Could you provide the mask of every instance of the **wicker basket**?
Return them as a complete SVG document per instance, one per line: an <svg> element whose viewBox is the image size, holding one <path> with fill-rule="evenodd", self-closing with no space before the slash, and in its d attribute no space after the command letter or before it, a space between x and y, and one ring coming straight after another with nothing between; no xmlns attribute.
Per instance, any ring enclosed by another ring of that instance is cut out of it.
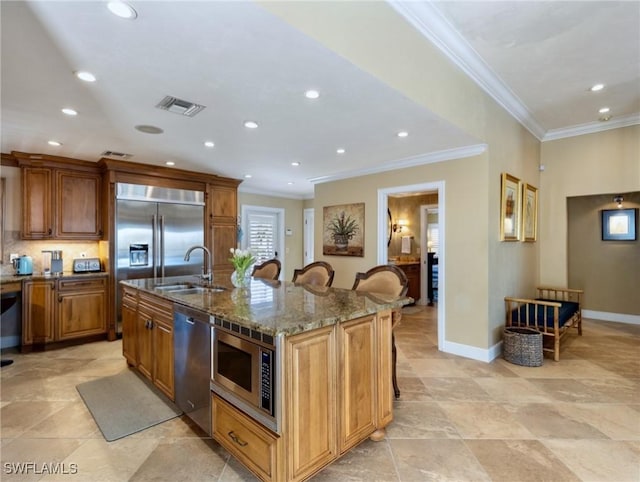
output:
<svg viewBox="0 0 640 482"><path fill-rule="evenodd" d="M520 327L507 327L504 331L504 358L508 361L514 364L533 367L542 366L543 362L543 338L542 333L530 328Z"/></svg>

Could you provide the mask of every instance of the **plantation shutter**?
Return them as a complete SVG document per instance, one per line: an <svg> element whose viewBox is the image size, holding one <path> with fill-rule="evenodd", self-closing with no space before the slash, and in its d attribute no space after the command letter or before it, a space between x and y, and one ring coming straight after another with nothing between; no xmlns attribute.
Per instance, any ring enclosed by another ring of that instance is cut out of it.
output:
<svg viewBox="0 0 640 482"><path fill-rule="evenodd" d="M277 257L275 242L277 223L277 217L271 214L267 214L249 213L248 220L247 247L251 250L258 262L260 262Z"/></svg>
<svg viewBox="0 0 640 482"><path fill-rule="evenodd" d="M439 226L436 224L430 224L427 231L428 233L428 251L433 252L438 256L439 248Z"/></svg>

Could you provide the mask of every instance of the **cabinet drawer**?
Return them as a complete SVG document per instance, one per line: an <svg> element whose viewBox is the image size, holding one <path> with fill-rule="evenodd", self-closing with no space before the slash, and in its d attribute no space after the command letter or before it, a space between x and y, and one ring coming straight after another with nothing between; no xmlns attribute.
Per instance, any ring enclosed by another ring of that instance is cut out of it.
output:
<svg viewBox="0 0 640 482"><path fill-rule="evenodd" d="M122 303L127 305L135 309L138 303L138 299L137 290L133 290L125 288L122 291Z"/></svg>
<svg viewBox="0 0 640 482"><path fill-rule="evenodd" d="M157 296L139 292L139 301L140 305L144 305L147 309L161 315L164 315L169 318L173 319L173 302L165 300Z"/></svg>
<svg viewBox="0 0 640 482"><path fill-rule="evenodd" d="M277 447L279 438L274 435L223 400L212 394L212 425L213 437L224 447L263 480L276 480Z"/></svg>
<svg viewBox="0 0 640 482"><path fill-rule="evenodd" d="M67 291L103 289L106 287L106 278L102 278L84 279L70 279L66 280L62 279L58 280L58 290L63 291Z"/></svg>

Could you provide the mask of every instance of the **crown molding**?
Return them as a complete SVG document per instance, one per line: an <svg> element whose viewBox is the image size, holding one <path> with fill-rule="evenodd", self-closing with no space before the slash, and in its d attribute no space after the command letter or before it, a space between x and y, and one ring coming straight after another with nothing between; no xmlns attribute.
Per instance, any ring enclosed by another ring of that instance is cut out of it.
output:
<svg viewBox="0 0 640 482"><path fill-rule="evenodd" d="M565 128L554 129L547 131L542 140L543 142L548 141L588 134L640 124L640 114L633 114L628 116L611 119L608 121L597 121L569 127Z"/></svg>
<svg viewBox="0 0 640 482"><path fill-rule="evenodd" d="M447 20L437 7L428 2L399 2L391 0L387 0L390 6L404 18L429 40L490 96L538 139L542 140L545 134L545 129L538 123L522 101L492 69Z"/></svg>
<svg viewBox="0 0 640 482"><path fill-rule="evenodd" d="M249 187L241 184L238 188L238 192L241 193L253 194L274 197L299 200L313 199L313 193L294 194L281 192Z"/></svg>
<svg viewBox="0 0 640 482"><path fill-rule="evenodd" d="M316 184L328 182L384 172L440 162L480 155L487 150L487 144L477 144L460 148L448 149L383 163L383 164L370 168L343 172L309 179L311 183Z"/></svg>

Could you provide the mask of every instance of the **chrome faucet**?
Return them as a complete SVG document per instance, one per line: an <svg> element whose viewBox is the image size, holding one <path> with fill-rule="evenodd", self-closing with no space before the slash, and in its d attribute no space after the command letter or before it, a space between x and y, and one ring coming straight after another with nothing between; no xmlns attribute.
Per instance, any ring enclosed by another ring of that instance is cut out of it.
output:
<svg viewBox="0 0 640 482"><path fill-rule="evenodd" d="M195 249L202 249L206 254L207 267L207 271L205 273L205 267L204 260L203 258L202 276L201 274L202 279L206 280L211 283L212 279L212 257L210 251L204 246L197 245L189 248L185 254L184 261L189 261L191 252Z"/></svg>

